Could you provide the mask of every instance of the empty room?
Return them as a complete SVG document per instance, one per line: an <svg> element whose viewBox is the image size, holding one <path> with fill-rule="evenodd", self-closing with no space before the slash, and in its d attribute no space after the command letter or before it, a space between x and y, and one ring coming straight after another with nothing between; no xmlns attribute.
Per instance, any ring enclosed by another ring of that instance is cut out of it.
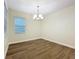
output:
<svg viewBox="0 0 79 59"><path fill-rule="evenodd" d="M75 59L75 0L5 0L4 3L4 15L5 13L4 20L4 32L5 35L4 44L5 42L4 47L5 59Z"/></svg>

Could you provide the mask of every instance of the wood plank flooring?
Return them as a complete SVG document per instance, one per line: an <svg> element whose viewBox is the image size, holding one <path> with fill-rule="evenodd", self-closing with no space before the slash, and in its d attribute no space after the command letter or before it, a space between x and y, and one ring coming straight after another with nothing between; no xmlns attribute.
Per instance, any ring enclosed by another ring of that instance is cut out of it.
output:
<svg viewBox="0 0 79 59"><path fill-rule="evenodd" d="M71 48L66 47L52 42L42 39L36 39L38 40L33 40L25 42L14 44L10 45L8 51L7 56L6 54L6 59L75 59L75 50Z"/></svg>

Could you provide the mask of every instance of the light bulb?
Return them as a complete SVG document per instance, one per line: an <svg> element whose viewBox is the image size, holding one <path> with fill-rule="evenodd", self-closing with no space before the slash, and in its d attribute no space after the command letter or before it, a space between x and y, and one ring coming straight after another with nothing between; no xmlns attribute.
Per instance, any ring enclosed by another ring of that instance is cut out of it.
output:
<svg viewBox="0 0 79 59"><path fill-rule="evenodd" d="M33 19L38 19L36 20L43 19L45 18L40 14L39 15L35 14L33 17Z"/></svg>
<svg viewBox="0 0 79 59"><path fill-rule="evenodd" d="M33 17L33 19L37 18L37 17L36 13Z"/></svg>
<svg viewBox="0 0 79 59"><path fill-rule="evenodd" d="M42 14L39 14L39 16L41 19L45 19L44 18Z"/></svg>

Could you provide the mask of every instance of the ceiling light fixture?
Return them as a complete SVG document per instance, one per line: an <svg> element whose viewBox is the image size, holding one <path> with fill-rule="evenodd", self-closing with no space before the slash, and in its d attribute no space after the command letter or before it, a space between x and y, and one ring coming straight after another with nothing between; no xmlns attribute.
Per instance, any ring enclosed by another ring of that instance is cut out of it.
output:
<svg viewBox="0 0 79 59"><path fill-rule="evenodd" d="M40 6L38 4L37 9L37 15L36 13L33 17L33 19L40 20L44 19L43 15L39 13L39 8Z"/></svg>

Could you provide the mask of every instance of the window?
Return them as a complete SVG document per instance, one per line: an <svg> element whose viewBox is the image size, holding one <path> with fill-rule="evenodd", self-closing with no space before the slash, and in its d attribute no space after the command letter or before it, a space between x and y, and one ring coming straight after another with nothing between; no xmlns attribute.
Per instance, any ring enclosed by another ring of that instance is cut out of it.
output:
<svg viewBox="0 0 79 59"><path fill-rule="evenodd" d="M25 25L25 19L22 17L14 17L15 23L15 32L18 33L24 33L25 31L25 27L26 23Z"/></svg>

